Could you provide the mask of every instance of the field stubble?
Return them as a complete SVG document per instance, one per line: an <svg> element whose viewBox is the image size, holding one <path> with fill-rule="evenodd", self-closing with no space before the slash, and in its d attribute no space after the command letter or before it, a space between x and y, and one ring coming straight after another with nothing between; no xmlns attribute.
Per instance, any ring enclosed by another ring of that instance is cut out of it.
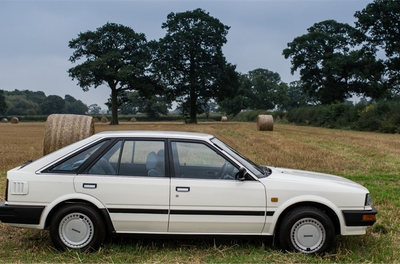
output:
<svg viewBox="0 0 400 264"><path fill-rule="evenodd" d="M210 240L182 241L168 240L164 241L132 239L117 239L101 248L100 252L90 255L73 252L58 253L52 248L47 231L16 229L0 223L0 258L2 262L193 262L398 262L400 258L399 214L400 200L400 192L398 188L400 184L400 135L394 135L336 130L275 124L273 132L257 131L255 123L218 123L214 122L191 125L170 122L154 123L123 123L118 126L110 126L106 124L96 124L96 132L111 130L154 130L199 132L213 134L257 163L273 166L316 171L341 175L356 181L369 188L374 198L374 203L379 212L377 224L373 228L369 228L367 236L337 237L334 250L323 257L311 257L300 254L282 253L270 245L265 246L264 241L220 241ZM42 156L43 148L44 123L20 123L16 125L0 124L0 199L4 199L5 171L17 166L30 159L36 159Z"/></svg>

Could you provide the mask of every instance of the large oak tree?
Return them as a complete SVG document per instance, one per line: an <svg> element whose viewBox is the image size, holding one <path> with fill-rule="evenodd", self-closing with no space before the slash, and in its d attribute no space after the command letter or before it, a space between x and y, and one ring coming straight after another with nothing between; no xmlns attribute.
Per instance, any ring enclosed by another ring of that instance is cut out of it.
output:
<svg viewBox="0 0 400 264"><path fill-rule="evenodd" d="M308 29L308 33L294 39L283 52L284 58L290 58L292 63L291 72L299 70L303 88L311 97L315 97L323 104L329 104L338 101L342 102L353 93L379 98L385 95L385 88L382 84L383 65L381 61L375 59L374 54L365 49L356 49L365 39L365 34L347 24L339 23L333 20L327 20L315 24Z"/></svg>
<svg viewBox="0 0 400 264"><path fill-rule="evenodd" d="M69 47L75 50L69 60L73 63L84 61L80 64L68 70L70 76L74 79L78 80L78 84L85 92L91 87L96 88L105 83L111 90L112 116L110 124L118 124L118 94L126 90L140 90L144 91L151 88L152 81L146 72L151 60L151 56L145 35L141 33L137 33L129 27L118 24L111 23L107 23L94 31L89 31L79 34L77 38L69 41Z"/></svg>
<svg viewBox="0 0 400 264"><path fill-rule="evenodd" d="M175 98L185 106L189 106L190 123L197 123L196 115L199 109L198 104L201 101L207 101L211 98L216 98L221 90L218 80L223 75L226 65L226 61L222 51L222 47L227 41L226 36L230 27L225 25L205 11L201 9L179 13L170 13L167 17L167 21L161 25L167 32L164 38L160 39L158 43L155 43L156 51L153 64L155 71L161 74L168 87L168 95Z"/></svg>
<svg viewBox="0 0 400 264"><path fill-rule="evenodd" d="M375 0L374 2L369 4L361 11L356 12L355 17L359 19L356 23L357 28L358 28L368 35L367 47L368 46L373 48L378 47L382 48L385 52L387 59L385 62L386 70L386 74L388 78L388 83L394 93L400 94L400 1L396 0Z"/></svg>

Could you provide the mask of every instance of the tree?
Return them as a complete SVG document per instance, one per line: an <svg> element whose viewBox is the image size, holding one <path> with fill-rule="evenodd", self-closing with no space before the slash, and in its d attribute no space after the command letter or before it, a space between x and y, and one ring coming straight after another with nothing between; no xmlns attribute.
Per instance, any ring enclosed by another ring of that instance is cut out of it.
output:
<svg viewBox="0 0 400 264"><path fill-rule="evenodd" d="M168 115L168 110L171 106L171 102L164 96L154 95L149 98L147 96L143 96L138 92L134 92L124 92L120 94L118 98L119 102L119 107L118 111L122 114L135 114L139 112L141 113L145 113L148 118L153 119L157 118L161 115ZM109 108L111 105L110 100L106 104Z"/></svg>
<svg viewBox="0 0 400 264"><path fill-rule="evenodd" d="M150 99L143 98L143 100L141 100L142 104L140 107L140 112L145 113L148 118L153 119L157 118L161 115L166 115L168 114L168 110L171 106L171 104L166 97L161 96L157 95L153 95Z"/></svg>
<svg viewBox="0 0 400 264"><path fill-rule="evenodd" d="M280 109L288 111L294 108L303 107L303 106L312 105L316 103L314 99L309 96L305 93L303 91L302 87L303 85L301 81L294 81L290 83L289 83L286 95L287 95L287 100L286 104Z"/></svg>
<svg viewBox="0 0 400 264"><path fill-rule="evenodd" d="M88 113L91 114L99 114L101 110L101 107L96 104L92 104L90 105L89 105L88 109Z"/></svg>
<svg viewBox="0 0 400 264"><path fill-rule="evenodd" d="M217 19L211 16L202 9L194 9L196 10L179 13L170 13L167 17L167 21L162 24L162 28L167 30L166 36L157 43L153 43L155 50L155 55L153 64L155 72L159 72L168 86L168 95L175 98L183 104L181 105L189 108L190 123L197 123L198 101L200 100L207 101L211 98L217 97L220 90L217 86L217 80L222 76L226 62L222 52L222 47L227 41L226 36L230 27L224 25Z"/></svg>
<svg viewBox="0 0 400 264"><path fill-rule="evenodd" d="M369 37L365 46L369 46L373 51L378 46L382 48L385 52L387 59L385 62L387 75L389 79L388 82L389 87L393 87L393 92L400 94L400 1L396 0L375 0L374 2L369 4L362 11L358 11L354 14L357 19L356 26Z"/></svg>
<svg viewBox="0 0 400 264"><path fill-rule="evenodd" d="M265 69L258 68L249 72L247 75L251 84L251 93L249 96L250 101L249 108L252 109L263 109L267 110L274 109L275 107L283 104L285 99L281 96L286 94L287 86L286 84L282 82L279 74Z"/></svg>
<svg viewBox="0 0 400 264"><path fill-rule="evenodd" d="M78 100L73 97L69 95L65 95L64 101L65 101L64 113L71 114L84 114L88 112L88 106L85 104L80 100Z"/></svg>
<svg viewBox="0 0 400 264"><path fill-rule="evenodd" d="M6 112L7 115L35 115L39 114L40 110L38 104L25 98L25 96L21 95L7 95L5 100L7 104L8 108Z"/></svg>
<svg viewBox="0 0 400 264"><path fill-rule="evenodd" d="M300 77L304 91L312 97L316 97L322 104L329 104L338 101L342 102L353 93L363 94L367 96L382 97L386 93L382 83L383 66L382 61L376 60L373 54L368 50L364 49L356 50L355 48L365 40L365 34L347 24L339 23L333 20L327 20L315 24L308 29L308 33L294 39L283 52L286 59L291 58L291 74L300 69Z"/></svg>
<svg viewBox="0 0 400 264"><path fill-rule="evenodd" d="M20 95L25 97L26 99L31 101L39 105L46 99L46 96L44 92L42 91L38 91L22 90L24 91L20 91ZM19 90L14 90L17 91Z"/></svg>
<svg viewBox="0 0 400 264"><path fill-rule="evenodd" d="M137 101L133 101L133 98L129 98L130 92L124 91L120 93L119 92L117 100L118 104L118 108L117 110L119 114L127 115L132 114L136 114L139 110L138 103L141 103ZM107 109L112 109L112 104L111 99L107 99L109 100L104 104L109 108ZM132 92L136 94L138 93L136 92Z"/></svg>
<svg viewBox="0 0 400 264"><path fill-rule="evenodd" d="M152 88L153 81L146 71L151 59L151 55L147 43L145 35L141 33L137 33L129 27L118 24L111 23L107 23L95 31L88 31L84 33L80 33L77 38L69 41L69 47L75 50L69 60L74 63L82 59L86 59L86 61L68 70L70 78L78 80L78 84L84 91L88 91L90 87L96 88L105 83L111 90L112 116L110 124L114 125L118 124L118 94L127 90L144 90Z"/></svg>
<svg viewBox="0 0 400 264"><path fill-rule="evenodd" d="M8 108L6 103L4 93L3 95L3 90L0 90L0 114L3 114L7 109Z"/></svg>
<svg viewBox="0 0 400 264"><path fill-rule="evenodd" d="M282 82L279 74L265 69L260 68L250 71L246 74L239 74L238 76L237 85L231 85L236 88L228 91L235 96L231 97L227 97L223 100L217 102L221 105L221 110L229 115L236 115L242 111L240 110L251 109L255 110L260 109L268 110L276 108L283 108L287 101L287 90L288 88L286 83Z"/></svg>
<svg viewBox="0 0 400 264"><path fill-rule="evenodd" d="M221 108L221 111L229 115L236 115L245 109L248 109L251 103L250 99L252 92L251 88L252 86L251 82L246 74L238 74L237 86L232 86L233 88L237 87L232 92L233 97L231 98L227 97L217 101Z"/></svg>
<svg viewBox="0 0 400 264"><path fill-rule="evenodd" d="M63 113L64 111L65 102L60 96L54 95L49 95L40 105L41 114L48 115L56 113Z"/></svg>

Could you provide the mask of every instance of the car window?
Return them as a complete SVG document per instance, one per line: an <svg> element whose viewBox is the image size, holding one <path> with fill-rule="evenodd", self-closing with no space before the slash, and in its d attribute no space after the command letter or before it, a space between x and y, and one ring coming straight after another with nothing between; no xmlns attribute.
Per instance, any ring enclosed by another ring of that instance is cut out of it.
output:
<svg viewBox="0 0 400 264"><path fill-rule="evenodd" d="M261 178L266 177L266 176L262 167L253 162L249 159L244 156L228 145L216 138L211 139L211 140L215 145L223 150L234 158L240 162L245 165L246 169L247 168L259 178Z"/></svg>
<svg viewBox="0 0 400 264"><path fill-rule="evenodd" d="M105 142L104 140L103 142L101 142L70 158L53 168L49 170L51 171L77 171L87 159L101 147Z"/></svg>
<svg viewBox="0 0 400 264"><path fill-rule="evenodd" d="M238 169L230 162L220 155L207 145L201 143L181 142L172 142L172 149L174 164L174 177L191 178L214 179L223 179L234 180Z"/></svg>
<svg viewBox="0 0 400 264"><path fill-rule="evenodd" d="M119 141L104 154L89 170L88 173L90 174L111 175L115 175L117 174L117 170L122 143L122 141Z"/></svg>
<svg viewBox="0 0 400 264"><path fill-rule="evenodd" d="M125 140L117 143L94 164L88 171L89 174L112 175L139 176L150 176L152 177L165 176L165 160L164 141L143 141Z"/></svg>

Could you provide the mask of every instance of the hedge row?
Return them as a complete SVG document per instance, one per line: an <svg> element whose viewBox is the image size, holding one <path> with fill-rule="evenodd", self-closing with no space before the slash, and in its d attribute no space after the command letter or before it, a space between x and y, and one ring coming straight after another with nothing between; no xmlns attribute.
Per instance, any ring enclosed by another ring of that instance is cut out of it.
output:
<svg viewBox="0 0 400 264"><path fill-rule="evenodd" d="M340 103L323 106L313 106L303 107L291 110L287 113L286 117L288 121L299 125L307 125L331 128L348 129L363 131L368 131L388 133L400 133L400 101L383 101L373 104L366 105L364 104L359 104L355 105L344 103Z"/></svg>
<svg viewBox="0 0 400 264"><path fill-rule="evenodd" d="M258 115L263 114L273 115L275 121L295 123L297 125L306 125L339 129L347 129L363 131L369 131L387 133L400 133L400 100L395 101L384 101L372 104L358 104L354 105L349 103L340 103L328 105L310 106L297 108L293 109L288 112L278 111L273 112L264 110L243 111L235 116L230 116L229 120L244 122L255 122Z"/></svg>

